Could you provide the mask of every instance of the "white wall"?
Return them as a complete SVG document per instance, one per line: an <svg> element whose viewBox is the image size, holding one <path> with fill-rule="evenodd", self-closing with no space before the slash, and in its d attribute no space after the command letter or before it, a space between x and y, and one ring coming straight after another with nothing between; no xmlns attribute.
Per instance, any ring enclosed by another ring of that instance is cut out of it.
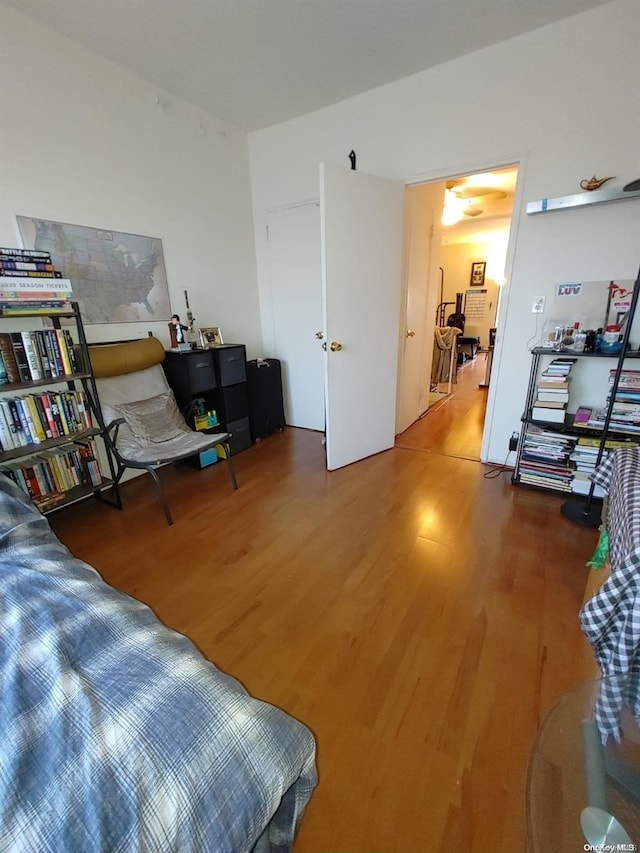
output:
<svg viewBox="0 0 640 853"><path fill-rule="evenodd" d="M527 201L579 192L579 181L592 175L616 175L618 186L640 176L640 4L635 0L618 1L481 51L290 122L249 135L249 143L261 305L268 303L269 276L264 226L266 210L318 196L318 163L324 160L349 167L348 153L355 149L360 170L408 182L437 179L515 163L520 166L508 269L512 273L505 287L489 402L483 459L504 461L509 435L519 428L530 361L526 342L537 329L530 305L537 296L551 294L555 281L635 278L639 261L640 201L632 200L592 208L528 217L523 213Z"/></svg>
<svg viewBox="0 0 640 853"><path fill-rule="evenodd" d="M14 215L20 214L162 238L172 309L185 317L184 292L186 288L198 326L221 326L226 341L246 343L250 357L262 354L246 134L224 124L9 8L1 7L0 60L0 245L19 245ZM169 345L167 323L88 326L89 340L119 339L140 336L150 329ZM158 97L165 107L157 110Z"/></svg>

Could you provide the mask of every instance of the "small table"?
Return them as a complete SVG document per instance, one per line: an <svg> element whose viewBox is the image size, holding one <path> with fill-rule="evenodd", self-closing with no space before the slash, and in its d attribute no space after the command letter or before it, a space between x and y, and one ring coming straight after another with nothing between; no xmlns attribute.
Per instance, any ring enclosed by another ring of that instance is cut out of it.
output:
<svg viewBox="0 0 640 853"><path fill-rule="evenodd" d="M531 853L561 853L585 850L584 844L614 843L611 839L594 838L594 814L596 819L596 835L599 831L597 822L605 812L614 819L604 823L613 831L623 830L633 844L640 844L640 731L630 715L622 721L620 743L611 742L602 747L592 711L605 680L598 680L584 685L564 697L545 718L539 731L530 756L528 771L526 805L528 845Z"/></svg>

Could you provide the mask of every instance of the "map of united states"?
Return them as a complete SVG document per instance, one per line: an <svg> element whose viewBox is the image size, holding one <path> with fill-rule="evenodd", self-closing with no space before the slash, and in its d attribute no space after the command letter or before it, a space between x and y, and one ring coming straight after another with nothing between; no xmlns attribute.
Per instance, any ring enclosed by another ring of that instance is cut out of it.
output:
<svg viewBox="0 0 640 853"><path fill-rule="evenodd" d="M161 239L27 217L17 217L25 247L49 251L55 268L71 281L74 299L79 302L84 322L89 324L168 320L171 313Z"/></svg>

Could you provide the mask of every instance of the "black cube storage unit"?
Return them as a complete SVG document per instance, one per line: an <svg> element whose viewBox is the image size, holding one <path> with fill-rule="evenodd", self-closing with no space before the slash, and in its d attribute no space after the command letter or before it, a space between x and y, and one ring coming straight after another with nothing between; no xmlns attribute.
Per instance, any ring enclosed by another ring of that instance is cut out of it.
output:
<svg viewBox="0 0 640 853"><path fill-rule="evenodd" d="M206 411L216 408L217 399L216 395L217 383L212 352L208 350L193 350L180 352L166 351L163 367L167 381L174 393L177 404L190 426L194 429L194 401L202 397ZM217 461L216 449L212 448L199 454L187 458L181 461L191 467L201 469ZM221 425L203 432L210 433L226 431Z"/></svg>
<svg viewBox="0 0 640 853"><path fill-rule="evenodd" d="M231 434L230 445L232 455L250 447L252 443L249 414L249 401L247 387L246 350L245 345L231 344L223 344L214 347L207 352L212 353L217 387L215 409L222 428Z"/></svg>
<svg viewBox="0 0 640 853"><path fill-rule="evenodd" d="M247 362L247 385L248 389L250 421L253 440L257 441L274 430L283 430L285 426L281 370L281 362L277 359L255 359Z"/></svg>

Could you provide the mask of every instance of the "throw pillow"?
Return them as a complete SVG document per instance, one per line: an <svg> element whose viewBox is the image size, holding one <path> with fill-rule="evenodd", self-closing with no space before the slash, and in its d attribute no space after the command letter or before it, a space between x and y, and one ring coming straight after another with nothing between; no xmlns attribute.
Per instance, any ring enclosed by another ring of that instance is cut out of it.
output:
<svg viewBox="0 0 640 853"><path fill-rule="evenodd" d="M143 400L114 406L124 418L134 435L145 442L160 443L177 437L185 433L191 432L177 406L173 392L170 390L162 394Z"/></svg>

